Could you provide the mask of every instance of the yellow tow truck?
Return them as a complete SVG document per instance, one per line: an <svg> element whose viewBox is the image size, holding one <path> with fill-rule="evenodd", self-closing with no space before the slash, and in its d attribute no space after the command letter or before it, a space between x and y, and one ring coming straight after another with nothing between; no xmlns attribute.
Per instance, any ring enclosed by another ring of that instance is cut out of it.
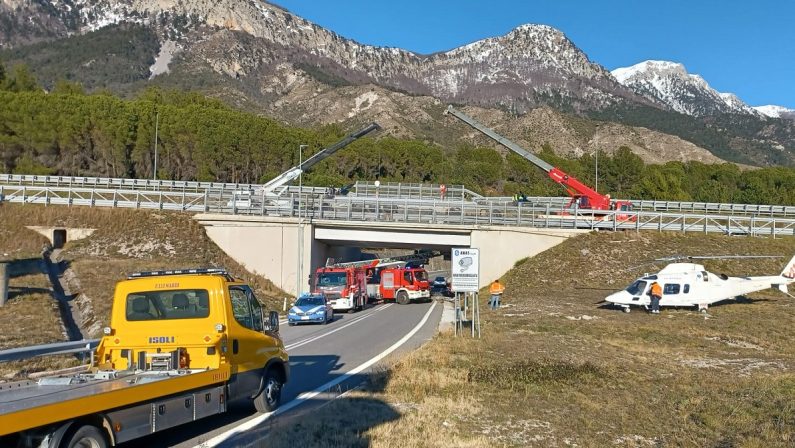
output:
<svg viewBox="0 0 795 448"><path fill-rule="evenodd" d="M282 388L289 378L288 357L279 334L279 316L275 311L265 315L251 288L222 269L208 268L134 273L116 285L111 320L96 350L90 369L75 375L46 377L39 380L0 384L0 447L101 448L112 446L199 419L225 412L229 402L248 400L262 413L278 408Z"/></svg>

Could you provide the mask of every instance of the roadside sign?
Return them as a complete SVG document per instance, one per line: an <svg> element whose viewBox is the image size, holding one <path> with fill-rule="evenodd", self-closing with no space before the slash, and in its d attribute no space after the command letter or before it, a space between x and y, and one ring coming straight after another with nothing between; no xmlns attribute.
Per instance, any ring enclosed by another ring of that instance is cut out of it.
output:
<svg viewBox="0 0 795 448"><path fill-rule="evenodd" d="M452 248L451 292L478 292L479 288L479 249L475 248Z"/></svg>

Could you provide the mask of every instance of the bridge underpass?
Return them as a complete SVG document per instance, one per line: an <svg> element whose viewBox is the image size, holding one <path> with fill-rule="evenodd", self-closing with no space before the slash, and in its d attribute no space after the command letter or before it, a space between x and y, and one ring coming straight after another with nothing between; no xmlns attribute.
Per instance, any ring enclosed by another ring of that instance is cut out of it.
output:
<svg viewBox="0 0 795 448"><path fill-rule="evenodd" d="M454 247L481 248L480 273L481 287L508 271L519 260L537 254L587 230L567 229L547 229L476 225L457 225L315 220L302 222L295 218L289 218L216 214L200 214L195 217L205 228L209 237L230 256L253 272L264 276L286 292L294 295L299 287L303 290L309 289L309 274L326 263L327 257L342 260L355 260L360 256L362 248L431 249L446 251Z"/></svg>

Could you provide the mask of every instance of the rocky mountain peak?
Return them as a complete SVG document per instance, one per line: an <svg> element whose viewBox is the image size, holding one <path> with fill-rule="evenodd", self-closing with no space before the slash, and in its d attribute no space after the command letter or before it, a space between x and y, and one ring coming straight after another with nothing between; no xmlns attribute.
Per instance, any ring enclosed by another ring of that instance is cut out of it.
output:
<svg viewBox="0 0 795 448"><path fill-rule="evenodd" d="M765 105L763 106L759 106L753 107L754 110L760 113L765 116L774 118L778 118L795 119L795 110L787 108L782 106L774 105Z"/></svg>
<svg viewBox="0 0 795 448"><path fill-rule="evenodd" d="M650 99L662 102L677 112L698 117L729 113L757 115L755 111L733 94L717 92L700 75L688 73L683 64L669 61L648 60L629 67L615 69L611 73L620 83L632 89L638 94Z"/></svg>

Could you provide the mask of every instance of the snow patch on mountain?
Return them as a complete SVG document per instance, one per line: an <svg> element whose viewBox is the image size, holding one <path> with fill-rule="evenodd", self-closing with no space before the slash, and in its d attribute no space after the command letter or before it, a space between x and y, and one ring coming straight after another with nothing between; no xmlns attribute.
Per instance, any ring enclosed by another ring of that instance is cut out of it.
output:
<svg viewBox="0 0 795 448"><path fill-rule="evenodd" d="M693 116L704 116L729 113L752 115L758 116L758 112L739 99L736 95L729 93L722 93L712 88L706 80L699 75L688 73L683 64L669 61L648 60L629 67L615 69L611 73L621 84L632 89L637 93L649 99L661 101L677 112Z"/></svg>
<svg viewBox="0 0 795 448"><path fill-rule="evenodd" d="M719 95L729 107L740 112L756 116L760 116L760 112L755 109L744 102L736 95L732 93L719 93Z"/></svg>
<svg viewBox="0 0 795 448"><path fill-rule="evenodd" d="M795 110L780 106L776 105L766 105L762 106L756 106L752 108L762 114L768 117L777 118L795 118Z"/></svg>

